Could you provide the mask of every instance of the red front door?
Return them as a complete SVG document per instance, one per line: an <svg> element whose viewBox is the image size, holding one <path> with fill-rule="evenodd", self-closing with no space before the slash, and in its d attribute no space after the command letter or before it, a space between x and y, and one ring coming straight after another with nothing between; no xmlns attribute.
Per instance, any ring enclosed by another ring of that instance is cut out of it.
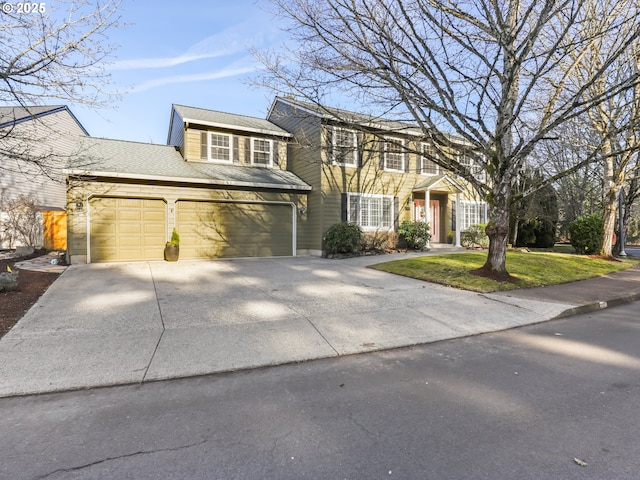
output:
<svg viewBox="0 0 640 480"><path fill-rule="evenodd" d="M431 242L438 243L440 242L440 227L439 222L440 218L440 204L439 200L430 200L430 226Z"/></svg>

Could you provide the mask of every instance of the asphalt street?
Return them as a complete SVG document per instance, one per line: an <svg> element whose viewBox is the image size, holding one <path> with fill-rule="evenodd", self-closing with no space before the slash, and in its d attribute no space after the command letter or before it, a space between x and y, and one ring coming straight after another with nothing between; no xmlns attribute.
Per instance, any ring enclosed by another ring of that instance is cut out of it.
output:
<svg viewBox="0 0 640 480"><path fill-rule="evenodd" d="M34 479L333 479L637 479L640 468L640 333L639 302L618 307L512 330L406 348L202 377L45 395L0 399L0 479Z"/></svg>

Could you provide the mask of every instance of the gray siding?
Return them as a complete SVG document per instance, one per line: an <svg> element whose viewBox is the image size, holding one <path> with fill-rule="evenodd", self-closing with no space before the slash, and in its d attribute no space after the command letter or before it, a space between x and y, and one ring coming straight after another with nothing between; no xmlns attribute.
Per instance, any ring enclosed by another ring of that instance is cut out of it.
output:
<svg viewBox="0 0 640 480"><path fill-rule="evenodd" d="M168 145L176 146L180 148L180 152L184 154L184 124L178 113L174 109L172 112L172 117L170 123L170 129L168 137Z"/></svg>
<svg viewBox="0 0 640 480"><path fill-rule="evenodd" d="M64 176L62 171L69 157L77 149L77 138L84 133L73 117L66 111L59 111L34 120L17 124L11 135L17 142L12 144L10 139L3 140L3 148L20 148L25 157L40 157L48 154L46 174L36 167L25 161L3 158L2 176L0 174L0 194L2 202L10 201L21 195L31 196L43 210L63 210L66 205L66 190Z"/></svg>

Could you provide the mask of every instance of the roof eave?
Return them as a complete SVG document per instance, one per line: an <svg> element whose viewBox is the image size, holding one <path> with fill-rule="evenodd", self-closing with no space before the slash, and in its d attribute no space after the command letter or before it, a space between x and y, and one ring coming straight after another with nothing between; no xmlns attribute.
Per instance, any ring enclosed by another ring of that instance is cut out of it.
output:
<svg viewBox="0 0 640 480"><path fill-rule="evenodd" d="M247 132L257 133L265 135L289 138L293 136L289 133L284 131L278 131L254 128L241 126L232 124L228 124L217 122L213 122L199 119L189 118L184 117L182 120L185 124L189 124L189 123L207 126L221 128L236 130Z"/></svg>
<svg viewBox="0 0 640 480"><path fill-rule="evenodd" d="M184 183L213 185L231 187L262 188L269 189L304 191L309 191L313 188L308 185L307 186L275 183L251 182L247 182L228 180L195 178L191 177L169 177L154 175L136 174L132 174L117 172L99 172L71 169L65 169L64 173L68 176L97 177L125 179Z"/></svg>

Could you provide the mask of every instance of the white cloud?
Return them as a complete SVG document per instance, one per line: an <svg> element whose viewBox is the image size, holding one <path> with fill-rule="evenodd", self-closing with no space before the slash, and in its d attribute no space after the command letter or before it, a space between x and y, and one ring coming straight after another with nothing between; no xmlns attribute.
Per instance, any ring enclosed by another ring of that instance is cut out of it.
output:
<svg viewBox="0 0 640 480"><path fill-rule="evenodd" d="M131 93L140 92L159 87L172 84L190 83L197 82L215 80L250 73L257 70L256 65L240 64L237 62L217 71L189 74L177 75L150 80L133 86Z"/></svg>
<svg viewBox="0 0 640 480"><path fill-rule="evenodd" d="M175 56L167 57L133 59L116 61L109 68L113 70L147 69L158 68L167 68L199 60L214 58L241 53L246 53L249 47L265 43L265 32L256 28L255 21L250 20L239 24L235 25L223 31L208 37L189 47L185 52Z"/></svg>

